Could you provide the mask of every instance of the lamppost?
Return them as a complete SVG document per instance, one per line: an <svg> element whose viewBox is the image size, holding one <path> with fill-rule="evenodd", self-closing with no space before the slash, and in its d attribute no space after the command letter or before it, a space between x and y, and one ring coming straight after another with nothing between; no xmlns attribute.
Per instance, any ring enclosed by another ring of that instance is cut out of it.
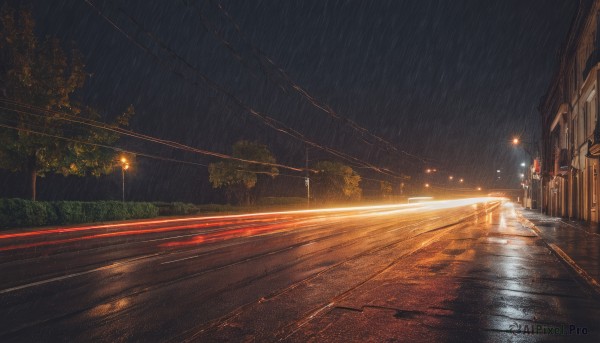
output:
<svg viewBox="0 0 600 343"><path fill-rule="evenodd" d="M518 147L519 147L529 156L530 160L535 160L532 153L531 152L526 146L526 144L533 145L533 144L526 142L521 142L519 138L515 137L512 141L513 146ZM541 166L540 167L539 180L540 196L539 203L540 213L543 213L543 180ZM525 167L525 163L521 163L521 167ZM533 178L532 176L532 181L531 186L533 186ZM541 165L541 160L539 162Z"/></svg>
<svg viewBox="0 0 600 343"><path fill-rule="evenodd" d="M125 202L125 171L128 170L130 165L125 157L121 157L120 162L121 162L122 178L122 202Z"/></svg>

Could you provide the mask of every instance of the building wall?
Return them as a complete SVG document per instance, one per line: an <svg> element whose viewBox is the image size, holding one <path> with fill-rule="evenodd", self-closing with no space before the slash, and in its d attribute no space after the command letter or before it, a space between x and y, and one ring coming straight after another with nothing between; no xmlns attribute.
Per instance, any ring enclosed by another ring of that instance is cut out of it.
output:
<svg viewBox="0 0 600 343"><path fill-rule="evenodd" d="M599 43L598 14L600 10L600 0L580 0L578 13L574 19L563 48L559 53L559 65L547 92L542 99L539 109L542 117L542 137L541 148L543 196L543 211L552 215L575 218L597 223L600 218L600 200L599 171L600 165L598 157L588 158L588 140L594 139L594 131L598 126L599 102L598 104Z"/></svg>

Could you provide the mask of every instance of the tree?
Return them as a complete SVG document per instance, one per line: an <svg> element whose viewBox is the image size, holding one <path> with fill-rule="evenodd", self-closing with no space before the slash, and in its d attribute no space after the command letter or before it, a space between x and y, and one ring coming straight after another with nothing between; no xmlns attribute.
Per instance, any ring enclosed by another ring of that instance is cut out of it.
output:
<svg viewBox="0 0 600 343"><path fill-rule="evenodd" d="M209 180L214 188L225 188L228 202L231 203L233 199L238 203L250 204L252 202L251 191L257 184L259 175L263 174L274 178L280 173L276 167L262 164L251 163L237 160L227 160L209 164ZM236 158L271 164L276 162L275 158L265 145L244 140L240 140L233 145L233 151L232 156Z"/></svg>
<svg viewBox="0 0 600 343"><path fill-rule="evenodd" d="M392 185L390 182L386 181L380 181L380 191L383 198L386 199L390 197L392 193L393 190Z"/></svg>
<svg viewBox="0 0 600 343"><path fill-rule="evenodd" d="M73 47L68 55L63 50L57 38L49 37L39 43L34 32L35 23L29 10L15 10L4 5L0 10L0 96L10 101L11 108L0 109L0 116L2 123L13 128L0 127L0 168L18 172L26 172L29 176L29 186L32 200L36 199L36 179L48 173L83 176L89 174L97 176L111 172L118 162L113 151L93 144L109 145L118 139L120 135L64 119L72 118L99 120L103 117L95 110L73 100L72 95L83 86L86 78L81 54ZM127 126L134 110L131 105L122 115L117 117L112 126Z"/></svg>
<svg viewBox="0 0 600 343"><path fill-rule="evenodd" d="M353 200L360 200L362 193L360 186L361 177L348 166L338 162L324 161L319 161L314 167L318 172L314 177L315 191L316 195L326 201Z"/></svg>

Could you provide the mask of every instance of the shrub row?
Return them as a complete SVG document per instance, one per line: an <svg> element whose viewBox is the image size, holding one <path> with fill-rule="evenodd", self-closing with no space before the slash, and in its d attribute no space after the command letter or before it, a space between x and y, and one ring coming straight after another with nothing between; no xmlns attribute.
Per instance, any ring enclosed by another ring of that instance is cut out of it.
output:
<svg viewBox="0 0 600 343"><path fill-rule="evenodd" d="M147 218L155 217L159 215L158 207L151 203L137 202L102 201L94 202L65 201L49 202L32 201L21 199L0 199L0 228L34 226L71 224L91 222Z"/></svg>
<svg viewBox="0 0 600 343"><path fill-rule="evenodd" d="M189 215L198 213L200 211L196 205L189 203L176 202L172 203L162 202L155 202L154 205L158 207L159 211L159 215L163 216L182 215Z"/></svg>
<svg viewBox="0 0 600 343"><path fill-rule="evenodd" d="M300 197L265 197L257 200L257 205L262 206L268 206L279 205L283 206L292 205L302 205L306 204L306 198Z"/></svg>

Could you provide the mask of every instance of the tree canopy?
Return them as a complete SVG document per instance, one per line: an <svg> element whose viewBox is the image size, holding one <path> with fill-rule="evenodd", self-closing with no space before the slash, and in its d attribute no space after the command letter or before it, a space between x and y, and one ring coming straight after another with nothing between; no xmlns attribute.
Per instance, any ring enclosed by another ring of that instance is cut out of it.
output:
<svg viewBox="0 0 600 343"><path fill-rule="evenodd" d="M248 203L252 202L250 190L254 188L258 181L259 175L265 175L275 178L279 173L278 169L272 166L247 162L236 160L226 160L209 164L209 180L214 188L225 188L227 197L229 202L234 201L241 203ZM275 158L265 145L244 140L240 140L233 145L233 151L232 156L236 158L271 164L276 162Z"/></svg>
<svg viewBox="0 0 600 343"><path fill-rule="evenodd" d="M314 177L314 188L315 196L325 201L359 200L363 194L360 185L361 177L350 167L339 162L325 161L319 161L314 167L318 172Z"/></svg>
<svg viewBox="0 0 600 343"><path fill-rule="evenodd" d="M59 40L54 37L47 37L41 41L36 38L34 30L35 24L30 11L13 9L5 5L0 10L0 96L3 100L0 112L0 168L28 173L32 199L36 199L36 181L38 176L43 176L48 173L83 176L89 174L96 176L111 172L118 163L114 151L98 146L112 144L120 137L115 133L81 124L82 120L103 120L102 116L95 110L73 99L73 94L83 87L86 77L82 57L77 49L71 48L67 54L61 46ZM114 119L113 126L127 126L134 110L131 105L123 114Z"/></svg>

